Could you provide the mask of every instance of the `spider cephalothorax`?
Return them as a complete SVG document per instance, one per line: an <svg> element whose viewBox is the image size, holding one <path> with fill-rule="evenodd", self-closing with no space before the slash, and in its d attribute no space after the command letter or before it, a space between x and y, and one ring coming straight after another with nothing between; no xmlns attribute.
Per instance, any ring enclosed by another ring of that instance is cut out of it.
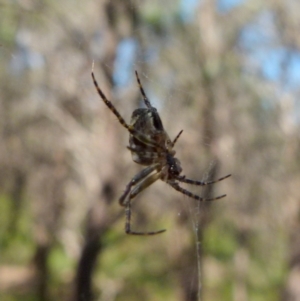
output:
<svg viewBox="0 0 300 301"><path fill-rule="evenodd" d="M119 200L120 204L125 207L126 220L125 231L128 234L141 235L152 235L164 232L164 230L149 232L136 232L131 230L131 200L142 191L159 179L165 182L176 190L190 197L199 201L212 201L220 199L227 195L223 195L212 198L203 198L190 192L179 185L180 182L194 185L203 186L215 183L229 177L230 175L226 176L214 181L204 182L188 179L184 176L179 176L182 171L180 161L175 156L174 146L183 131L179 132L173 141L169 137L163 126L162 122L156 108L153 107L147 97L142 86L137 71L136 77L146 108L140 108L133 111L130 124L127 124L111 102L106 97L99 87L92 70L92 78L97 91L104 102L115 115L119 121L130 133L128 149L131 151L133 161L146 167L133 177L126 187L124 192Z"/></svg>

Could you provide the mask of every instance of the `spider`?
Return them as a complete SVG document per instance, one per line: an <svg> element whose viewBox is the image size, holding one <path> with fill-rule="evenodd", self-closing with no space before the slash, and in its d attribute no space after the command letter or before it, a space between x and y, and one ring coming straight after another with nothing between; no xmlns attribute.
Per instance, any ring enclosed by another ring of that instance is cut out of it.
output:
<svg viewBox="0 0 300 301"><path fill-rule="evenodd" d="M181 187L179 183L184 183L201 186L209 185L223 180L231 176L230 174L213 181L204 182L188 179L184 175L180 175L182 171L180 161L175 156L175 150L173 149L182 132L182 129L172 141L164 128L161 120L156 108L152 106L145 93L138 75L137 71L135 71L136 79L145 104L147 108L139 108L133 111L130 124L126 122L114 106L107 98L100 88L97 82L92 68L91 73L94 85L99 95L106 105L118 119L121 125L127 129L130 135L128 148L131 152L133 161L146 167L135 175L126 186L124 193L120 197L119 202L121 206L125 207L125 233L133 235L154 235L162 233L166 231L165 229L156 231L146 232L138 232L131 230L131 200L137 196L141 192L159 179L165 182L175 190L189 197L199 201L212 201L224 198L227 195L223 195L212 198L203 198Z"/></svg>

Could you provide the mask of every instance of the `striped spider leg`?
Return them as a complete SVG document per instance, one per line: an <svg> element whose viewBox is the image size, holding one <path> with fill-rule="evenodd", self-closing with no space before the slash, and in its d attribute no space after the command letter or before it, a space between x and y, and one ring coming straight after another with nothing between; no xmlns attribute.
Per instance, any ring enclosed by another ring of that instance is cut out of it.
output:
<svg viewBox="0 0 300 301"><path fill-rule="evenodd" d="M176 152L173 148L182 133L182 129L172 141L165 130L162 122L156 108L152 106L143 88L137 72L135 72L137 82L145 104L147 108L139 108L133 111L130 123L128 125L114 106L106 97L100 88L95 78L93 70L92 75L93 82L98 93L102 100L117 118L121 125L127 129L129 133L129 146L126 147L131 151L133 161L146 167L134 176L126 186L125 190L119 200L120 205L125 207L125 215L126 219L125 226L125 233L135 235L154 235L166 231L162 230L147 232L138 232L131 230L131 202L138 194L158 180L161 180L165 182L177 191L189 197L199 201L214 201L225 197L225 194L212 198L203 198L181 187L178 183L184 183L199 186L211 185L221 181L231 176L230 174L213 181L203 182L189 179L181 175L182 170L180 162L175 156Z"/></svg>

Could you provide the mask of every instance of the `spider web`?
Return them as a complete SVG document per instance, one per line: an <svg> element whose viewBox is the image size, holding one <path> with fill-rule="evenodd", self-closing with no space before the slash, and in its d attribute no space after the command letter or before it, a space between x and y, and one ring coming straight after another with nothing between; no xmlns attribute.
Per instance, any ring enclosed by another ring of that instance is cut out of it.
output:
<svg viewBox="0 0 300 301"><path fill-rule="evenodd" d="M195 202L194 204L189 202L189 210L190 218L194 234L195 244L195 250L197 258L197 277L198 291L198 295L197 297L198 301L202 300L202 269L201 263L202 265L203 248L201 239L204 237L200 233L201 230L202 232L201 225L201 218L203 218L203 214L205 214L206 207L203 207L203 203L201 202ZM211 170L213 170L215 163L213 160L210 164L210 166L204 174L201 180L202 181L204 182L209 180L211 176L212 175Z"/></svg>

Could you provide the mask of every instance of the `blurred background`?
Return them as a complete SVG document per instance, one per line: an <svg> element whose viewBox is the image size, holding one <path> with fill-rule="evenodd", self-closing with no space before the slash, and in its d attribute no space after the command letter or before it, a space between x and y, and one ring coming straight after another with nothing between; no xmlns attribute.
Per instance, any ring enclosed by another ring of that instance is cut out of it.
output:
<svg viewBox="0 0 300 301"><path fill-rule="evenodd" d="M299 90L300 72L300 2L296 0L281 1L277 0L111 0L75 1L2 0L0 5L0 301L88 301L93 300L106 301L149 300L300 301L300 146L299 126L300 116ZM232 177L217 184L205 187L184 187L204 197L227 194L226 198L215 202L199 203L177 192L160 180L138 196L133 204L133 229L137 231L153 231L166 228L166 233L150 237L135 237L124 234L124 211L117 201L125 186L142 167L134 163L128 150L128 132L122 127L97 94L90 75L93 61L95 74L101 88L129 123L132 110L143 105L134 74L137 69L145 90L152 103L159 111L165 128L172 139L183 129L183 133L175 147L186 177L199 180L213 180L230 173Z"/></svg>

